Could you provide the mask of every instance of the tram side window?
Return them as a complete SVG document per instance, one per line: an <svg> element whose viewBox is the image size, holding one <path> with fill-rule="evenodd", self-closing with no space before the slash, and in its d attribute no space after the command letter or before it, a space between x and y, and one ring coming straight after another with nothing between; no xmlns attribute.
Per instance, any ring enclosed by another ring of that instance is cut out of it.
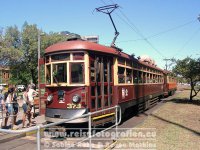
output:
<svg viewBox="0 0 200 150"><path fill-rule="evenodd" d="M133 70L133 81L134 83L138 83L138 71L137 70Z"/></svg>
<svg viewBox="0 0 200 150"><path fill-rule="evenodd" d="M90 74L91 82L95 82L95 72L94 61L91 61L90 66Z"/></svg>
<svg viewBox="0 0 200 150"><path fill-rule="evenodd" d="M98 98L97 107L100 108L101 108L101 98Z"/></svg>
<svg viewBox="0 0 200 150"><path fill-rule="evenodd" d="M143 72L143 83L146 83L147 79L147 73L145 72Z"/></svg>
<svg viewBox="0 0 200 150"><path fill-rule="evenodd" d="M52 66L48 65L46 67L46 84L51 84L51 67Z"/></svg>
<svg viewBox="0 0 200 150"><path fill-rule="evenodd" d="M95 107L95 99L92 99L91 102L91 106L93 110Z"/></svg>
<svg viewBox="0 0 200 150"><path fill-rule="evenodd" d="M73 60L84 60L84 53L74 53L73 56Z"/></svg>
<svg viewBox="0 0 200 150"><path fill-rule="evenodd" d="M106 57L103 61L104 69L104 82L107 82L108 73L107 72L107 61Z"/></svg>
<svg viewBox="0 0 200 150"><path fill-rule="evenodd" d="M143 78L142 73L143 72L139 71L138 80L139 83L143 83L143 79L142 81Z"/></svg>
<svg viewBox="0 0 200 150"><path fill-rule="evenodd" d="M121 67L118 67L118 83L125 83L125 78L124 71L125 73L125 68Z"/></svg>
<svg viewBox="0 0 200 150"><path fill-rule="evenodd" d="M61 83L67 82L67 68L66 63L61 63L57 64L54 64L53 67L53 82L56 83L63 82Z"/></svg>
<svg viewBox="0 0 200 150"><path fill-rule="evenodd" d="M82 63L71 63L71 83L84 83L84 64Z"/></svg>
<svg viewBox="0 0 200 150"><path fill-rule="evenodd" d="M53 55L51 56L51 60L52 62L59 61L63 61L70 60L70 54L68 53L62 53L64 54L59 54Z"/></svg>
<svg viewBox="0 0 200 150"><path fill-rule="evenodd" d="M130 69L126 69L126 83L132 83L132 70Z"/></svg>

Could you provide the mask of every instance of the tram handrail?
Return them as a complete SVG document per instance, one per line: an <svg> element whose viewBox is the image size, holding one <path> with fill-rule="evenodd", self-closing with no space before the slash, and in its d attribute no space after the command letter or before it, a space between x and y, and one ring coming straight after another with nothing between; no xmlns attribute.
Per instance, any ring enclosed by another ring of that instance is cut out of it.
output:
<svg viewBox="0 0 200 150"><path fill-rule="evenodd" d="M0 129L0 132L15 134L24 133L32 131L36 131L37 129L37 150L39 150L41 149L40 134L40 129L49 127L57 125L64 123L66 123L70 121L75 120L80 118L89 117L88 122L88 129L89 135L86 139L90 139L90 150L91 148L91 138L95 136L91 134L92 123L91 125L92 120L91 116L98 113L104 112L110 110L115 109L115 114L116 116L115 121L116 119L115 125L112 126L102 131L104 131L108 130L114 127L116 127L116 131L117 130L117 126L120 124L121 120L121 107L118 105L116 105L116 106L100 110L94 112L90 112L86 114L79 116L68 119L64 119L63 121L55 122L57 123L52 123L44 125L39 125L32 127L30 127L26 129L18 130L14 130ZM119 120L118 117L118 110L119 112ZM98 133L94 134L96 135ZM83 140L85 141L85 139Z"/></svg>

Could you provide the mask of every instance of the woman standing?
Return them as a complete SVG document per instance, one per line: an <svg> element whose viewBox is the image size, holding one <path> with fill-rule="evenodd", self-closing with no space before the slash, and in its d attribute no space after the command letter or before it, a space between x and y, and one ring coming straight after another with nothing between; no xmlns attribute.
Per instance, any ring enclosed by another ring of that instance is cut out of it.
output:
<svg viewBox="0 0 200 150"><path fill-rule="evenodd" d="M23 106L22 104L23 111L22 126L22 128L26 128L25 127L26 116L28 116L29 126L31 123L30 117L31 113L30 115L31 108L30 103L28 98L28 94L29 88L25 89L27 88L24 88L23 93Z"/></svg>
<svg viewBox="0 0 200 150"><path fill-rule="evenodd" d="M7 93L5 97L6 103L5 101L6 105L6 111L5 124L4 124L6 128L8 120L8 119L10 115L13 115L13 119L14 118L12 123L13 125L16 124L16 116L18 112L18 108L16 106L16 109L13 102L15 102L15 97L16 97L14 93L14 88L9 88Z"/></svg>

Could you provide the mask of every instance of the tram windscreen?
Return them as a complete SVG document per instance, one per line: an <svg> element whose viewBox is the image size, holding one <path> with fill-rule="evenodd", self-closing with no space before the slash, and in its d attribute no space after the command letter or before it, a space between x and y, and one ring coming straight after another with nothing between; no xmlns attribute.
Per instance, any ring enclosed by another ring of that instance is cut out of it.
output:
<svg viewBox="0 0 200 150"><path fill-rule="evenodd" d="M53 83L66 83L67 81L67 68L66 63L59 63L57 64L53 64Z"/></svg>
<svg viewBox="0 0 200 150"><path fill-rule="evenodd" d="M84 67L83 63L71 63L71 83L83 83L84 81Z"/></svg>

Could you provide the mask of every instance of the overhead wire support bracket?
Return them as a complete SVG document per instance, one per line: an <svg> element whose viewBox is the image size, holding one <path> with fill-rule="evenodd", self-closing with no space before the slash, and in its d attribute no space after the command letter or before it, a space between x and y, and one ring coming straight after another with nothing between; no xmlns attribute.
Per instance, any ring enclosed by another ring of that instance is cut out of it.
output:
<svg viewBox="0 0 200 150"><path fill-rule="evenodd" d="M97 8L96 7L96 11L104 13L109 15L109 17L115 30L115 36L111 44L111 48L112 46L115 47L115 42L119 34L119 32L118 32L113 20L111 14L115 9L119 7L117 4L113 4L115 5L108 5Z"/></svg>

